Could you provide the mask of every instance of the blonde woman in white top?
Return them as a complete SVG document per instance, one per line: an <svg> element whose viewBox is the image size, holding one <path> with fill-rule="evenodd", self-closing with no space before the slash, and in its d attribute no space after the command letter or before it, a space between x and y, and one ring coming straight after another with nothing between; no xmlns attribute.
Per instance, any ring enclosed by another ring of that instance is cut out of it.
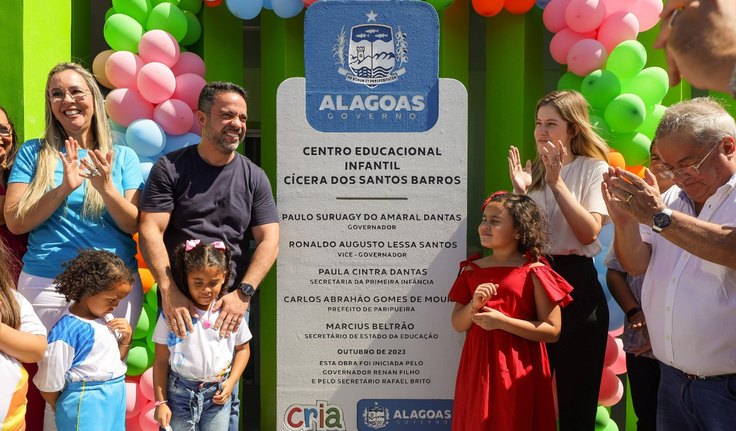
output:
<svg viewBox="0 0 736 431"><path fill-rule="evenodd" d="M593 430L605 351L609 317L606 299L592 259L602 248L597 239L603 224L608 222L608 214L600 188L603 173L607 171L607 145L595 132L589 121L589 105L579 93L570 91L554 91L543 98L537 103L535 135L537 156L533 163L529 160L522 166L518 148L511 146L508 159L510 175L515 192L529 195L546 215L550 225L552 267L574 287L572 294L573 302L563 310L562 332L558 343L547 345L551 367L556 376L560 426L561 430Z"/></svg>

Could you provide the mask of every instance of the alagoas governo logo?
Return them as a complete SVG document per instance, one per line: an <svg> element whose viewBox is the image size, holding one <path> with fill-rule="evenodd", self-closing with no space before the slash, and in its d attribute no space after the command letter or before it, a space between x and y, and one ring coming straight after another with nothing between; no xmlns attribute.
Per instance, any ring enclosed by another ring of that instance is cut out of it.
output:
<svg viewBox="0 0 736 431"><path fill-rule="evenodd" d="M397 81L406 71L404 65L409 62L407 34L398 27L394 35L394 29L388 25L376 23L377 14L372 10L366 14L368 23L354 26L350 29L349 44L346 48L348 36L343 26L337 37L333 50L333 56L337 58L339 65L338 72L345 77L347 81L365 85L369 88L375 88L376 86ZM346 62L350 69L346 69Z"/></svg>
<svg viewBox="0 0 736 431"><path fill-rule="evenodd" d="M401 0L377 2L332 0L316 3L308 9L305 19L305 48L307 119L315 129L326 132L419 132L428 130L436 123L438 112L438 20L434 8L425 2Z"/></svg>

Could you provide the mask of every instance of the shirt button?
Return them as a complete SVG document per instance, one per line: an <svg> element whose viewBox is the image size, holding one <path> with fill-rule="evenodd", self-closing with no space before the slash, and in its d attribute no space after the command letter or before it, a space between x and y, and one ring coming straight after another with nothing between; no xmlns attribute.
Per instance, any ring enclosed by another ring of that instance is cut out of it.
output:
<svg viewBox="0 0 736 431"><path fill-rule="evenodd" d="M667 308L666 306L666 311L670 312L672 309L672 308L668 306Z"/></svg>

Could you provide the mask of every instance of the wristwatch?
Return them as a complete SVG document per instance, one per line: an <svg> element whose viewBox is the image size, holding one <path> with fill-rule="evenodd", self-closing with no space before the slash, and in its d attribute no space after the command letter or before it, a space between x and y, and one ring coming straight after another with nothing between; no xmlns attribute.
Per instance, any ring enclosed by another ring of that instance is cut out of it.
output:
<svg viewBox="0 0 736 431"><path fill-rule="evenodd" d="M243 294L248 297L252 297L255 294L256 290L252 285L244 282L240 284L239 283L238 290Z"/></svg>
<svg viewBox="0 0 736 431"><path fill-rule="evenodd" d="M672 210L668 208L664 208L663 210L653 215L653 224L652 228L654 232L659 233L671 224L672 218L671 220Z"/></svg>

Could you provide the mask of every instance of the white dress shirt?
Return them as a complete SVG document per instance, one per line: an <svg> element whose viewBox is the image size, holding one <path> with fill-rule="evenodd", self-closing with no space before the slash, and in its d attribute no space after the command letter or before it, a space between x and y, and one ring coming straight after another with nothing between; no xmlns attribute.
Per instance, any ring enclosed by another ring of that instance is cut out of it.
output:
<svg viewBox="0 0 736 431"><path fill-rule="evenodd" d="M673 244L646 225L640 225L640 233L644 242L651 244L652 251L642 290L642 306L647 322L653 352L659 360L686 373L701 376L712 376L736 373L736 271L700 258ZM736 174L706 201L700 213L696 215L693 203L679 187L673 186L663 196L664 203L671 209L705 221L731 227L736 226Z"/></svg>

